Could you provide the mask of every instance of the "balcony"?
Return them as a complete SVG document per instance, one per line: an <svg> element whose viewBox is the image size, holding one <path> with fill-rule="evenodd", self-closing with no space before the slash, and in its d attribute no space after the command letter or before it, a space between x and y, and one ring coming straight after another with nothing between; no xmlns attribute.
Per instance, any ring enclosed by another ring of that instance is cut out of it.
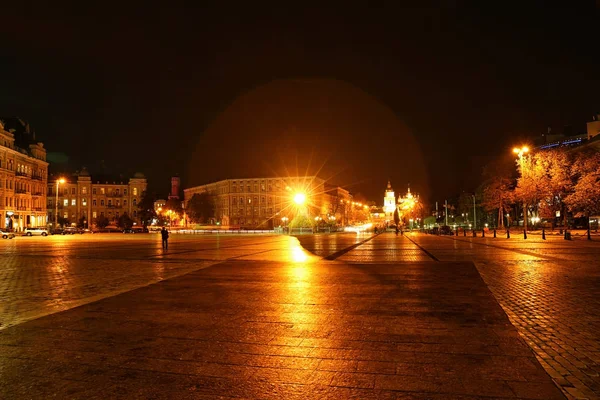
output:
<svg viewBox="0 0 600 400"><path fill-rule="evenodd" d="M24 189L15 189L15 193L18 194L25 194L28 192Z"/></svg>
<svg viewBox="0 0 600 400"><path fill-rule="evenodd" d="M22 177L30 177L27 173L18 171L16 171L15 174L15 176Z"/></svg>
<svg viewBox="0 0 600 400"><path fill-rule="evenodd" d="M32 195L35 196L42 196L44 195L43 192L33 192Z"/></svg>
<svg viewBox="0 0 600 400"><path fill-rule="evenodd" d="M43 208L41 207L35 207L31 209L34 211L43 211Z"/></svg>
<svg viewBox="0 0 600 400"><path fill-rule="evenodd" d="M18 211L27 211L27 207L22 206L18 206L16 207Z"/></svg>
<svg viewBox="0 0 600 400"><path fill-rule="evenodd" d="M110 197L123 197L123 194L117 193L113 193L108 196Z"/></svg>
<svg viewBox="0 0 600 400"><path fill-rule="evenodd" d="M39 175L32 175L31 178L35 180L43 181L43 177Z"/></svg>

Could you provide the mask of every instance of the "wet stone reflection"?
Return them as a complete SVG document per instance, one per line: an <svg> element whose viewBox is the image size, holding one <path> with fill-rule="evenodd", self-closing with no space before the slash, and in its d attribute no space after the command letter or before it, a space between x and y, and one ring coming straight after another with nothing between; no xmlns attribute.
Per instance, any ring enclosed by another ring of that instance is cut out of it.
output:
<svg viewBox="0 0 600 400"><path fill-rule="evenodd" d="M394 398L438 399L525 398L564 399L558 376L546 372L564 357L574 368L595 370L594 326L599 322L592 311L579 322L573 321L581 305L571 288L562 288L565 270L554 258L564 257L557 247L551 262L531 244L509 247L497 242L490 248L484 238L445 238L420 235L346 235L189 237L173 235L168 253L161 251L159 237L74 237L71 241L35 238L6 246L2 256L0 317L0 398L221 398ZM579 268L569 276L591 292L595 281L584 282L589 270ZM595 377L579 380L592 391ZM574 369L560 378L566 381L580 373ZM581 331L567 337L566 325ZM584 299L592 304L596 300L584 294Z"/></svg>

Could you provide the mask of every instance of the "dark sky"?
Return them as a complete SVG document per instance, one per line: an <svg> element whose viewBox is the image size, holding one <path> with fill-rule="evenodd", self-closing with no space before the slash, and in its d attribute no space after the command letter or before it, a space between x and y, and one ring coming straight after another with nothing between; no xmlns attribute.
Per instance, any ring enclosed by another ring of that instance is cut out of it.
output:
<svg viewBox="0 0 600 400"><path fill-rule="evenodd" d="M49 151L67 153L74 168L84 165L94 172L103 160L110 172L145 172L153 190L166 194L171 174L181 174L185 186L222 178L260 174L286 175L298 165L299 172L322 167L321 174L378 202L389 178L398 189L408 184L435 200L474 188L481 178L481 167L492 157L507 153L515 142L541 134L549 125L557 132L570 124L576 132L585 132L585 123L600 109L598 9L590 2L575 2L582 8L548 8L543 1L518 2L516 8L485 2L485 8L466 7L460 1L445 1L417 8L389 7L300 9L290 6L239 9L236 5L183 7L167 1L162 9L131 7L116 3L80 4L70 9L57 6L3 9L0 30L0 116L19 116L29 121Z"/></svg>

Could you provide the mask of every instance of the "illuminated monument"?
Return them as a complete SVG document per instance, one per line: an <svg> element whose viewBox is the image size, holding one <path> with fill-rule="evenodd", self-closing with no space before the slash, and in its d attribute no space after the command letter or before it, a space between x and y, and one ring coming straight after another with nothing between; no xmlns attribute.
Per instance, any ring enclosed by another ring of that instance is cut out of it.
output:
<svg viewBox="0 0 600 400"><path fill-rule="evenodd" d="M387 188L385 192L384 201L384 206L383 208L386 216L386 220L392 220L394 212L396 208L396 199L394 191L391 186L390 180L388 181Z"/></svg>

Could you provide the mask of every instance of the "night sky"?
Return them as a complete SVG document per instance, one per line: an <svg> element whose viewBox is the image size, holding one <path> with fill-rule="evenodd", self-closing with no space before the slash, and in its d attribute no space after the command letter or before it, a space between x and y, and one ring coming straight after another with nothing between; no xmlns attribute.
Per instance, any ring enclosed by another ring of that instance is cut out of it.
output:
<svg viewBox="0 0 600 400"><path fill-rule="evenodd" d="M560 133L567 124L574 133L585 133L585 123L600 109L598 8L591 2L576 2L581 8L546 8L543 2L519 2L518 8L500 7L505 3L474 9L450 1L423 8L375 7L365 9L342 7L299 9L292 6L239 8L233 2L221 7L128 8L124 3L81 4L73 8L47 7L3 9L0 30L0 116L18 116L29 121L50 152L66 153L72 170L85 166L92 172L126 173L145 172L152 190L166 196L171 175L180 174L184 187L223 178L315 173L379 203L388 179L402 192L407 184L433 201L474 189L481 179L481 167L492 158L508 153L514 143L541 135L548 126Z"/></svg>

